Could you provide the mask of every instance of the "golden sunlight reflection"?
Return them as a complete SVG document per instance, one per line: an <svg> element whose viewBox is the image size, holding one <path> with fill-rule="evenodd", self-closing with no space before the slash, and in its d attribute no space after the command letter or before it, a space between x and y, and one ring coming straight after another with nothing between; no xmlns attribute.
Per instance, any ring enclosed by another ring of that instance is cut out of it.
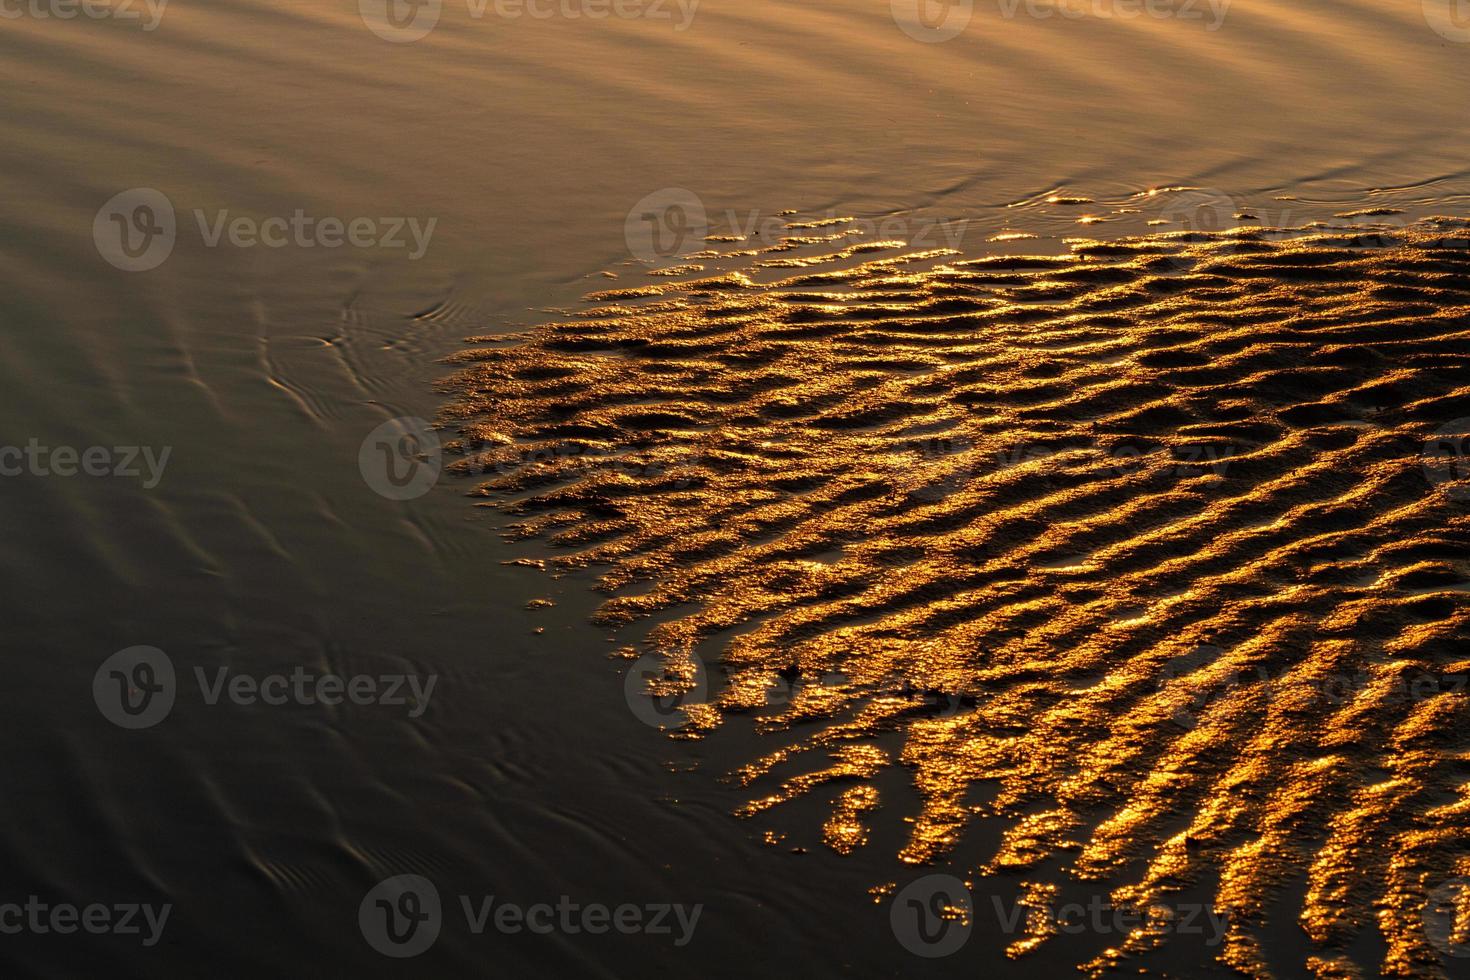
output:
<svg viewBox="0 0 1470 980"><path fill-rule="evenodd" d="M459 429L460 470L490 476L477 493L515 515L514 537L543 537L566 549L559 566L599 568L607 626L649 622L645 640L669 665L654 694L691 689L693 659L707 651L726 676L688 714L683 737L708 736L735 715L753 714L772 747L730 775L750 794L739 815L750 819L814 793L831 802L822 840L843 855L867 846L883 807L876 779L900 768L920 799L898 856L913 865L945 859L980 821L1002 827L1000 845L975 872L1022 875L1027 926L1007 952L1023 958L1051 940L1057 876L1105 883L1141 922L1084 969L1096 974L1164 941L1167 897L1203 886L1230 924L1219 958L1249 975L1267 974L1259 934L1291 883L1305 883L1300 919L1314 950L1304 966L1320 977L1355 975L1341 948L1372 926L1383 932L1387 973L1436 975L1421 910L1435 889L1467 873L1468 757L1457 748L1470 702L1454 681L1470 670L1462 640L1470 620L1470 522L1456 502L1460 472L1434 469L1424 450L1444 418L1470 415L1467 223L1446 217L1405 228L1240 229L1106 241L1075 240L1068 255L961 258L951 249L905 252L894 242L843 244L840 233L796 238L739 260L711 249L712 274L598 292L582 313L459 356L444 421ZM1464 895L1452 909L1456 929L1470 928Z"/></svg>

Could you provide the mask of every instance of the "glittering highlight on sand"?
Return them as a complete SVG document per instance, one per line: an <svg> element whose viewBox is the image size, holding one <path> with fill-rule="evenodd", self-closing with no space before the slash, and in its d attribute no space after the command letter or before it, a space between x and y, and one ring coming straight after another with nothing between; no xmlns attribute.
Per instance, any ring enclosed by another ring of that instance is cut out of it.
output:
<svg viewBox="0 0 1470 980"><path fill-rule="evenodd" d="M1365 931L1381 934L1388 975L1443 976L1445 959L1425 934L1425 904L1448 882L1470 875L1470 699L1452 680L1470 672L1470 494L1457 492L1470 469L1427 470L1425 447L1446 424L1470 417L1470 254L1465 221L1433 218L1407 229L1258 229L1073 243L1070 255L963 259L947 249L908 254L891 242L755 260L751 268L594 294L590 310L458 357L443 423L459 430L459 471L481 474L481 495L514 515L513 533L565 547L560 567L598 567L608 598L597 618L612 627L655 619L646 641L669 665L662 684L677 691L702 649L717 655L725 673L680 733L710 733L735 712L756 712L773 749L733 775L751 791L746 817L815 791L834 802L823 839L842 854L864 847L883 806L870 779L906 766L923 803L900 857L915 864L942 860L977 820L1004 826L1003 845L976 872L1020 875L1029 896L1048 894L1045 866L1109 885L1115 902L1144 910L1203 883L1230 927L1219 958L1250 976L1270 974L1259 936L1288 887L1306 886L1295 914L1314 951L1302 966L1320 978L1358 975L1344 948ZM1087 968L1096 973L1165 940L1165 930L1141 926ZM1050 939L1044 928L1011 948L1020 957ZM1470 891L1458 891L1453 916L1470 922ZM875 743L880 733L899 733L898 753ZM995 788L976 804L975 783Z"/></svg>

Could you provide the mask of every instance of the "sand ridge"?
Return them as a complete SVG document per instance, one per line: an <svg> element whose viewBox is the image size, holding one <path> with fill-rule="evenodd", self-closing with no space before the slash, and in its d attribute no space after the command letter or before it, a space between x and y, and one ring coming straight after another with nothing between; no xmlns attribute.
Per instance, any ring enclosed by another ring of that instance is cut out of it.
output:
<svg viewBox="0 0 1470 980"><path fill-rule="evenodd" d="M1442 976L1445 961L1425 930L1425 902L1456 888L1460 929L1470 927L1467 848L1470 676L1470 509L1458 429L1470 414L1470 270L1467 222L1443 217L1403 229L1248 229L1071 243L1070 255L963 258L946 249L905 254L897 243L813 254L770 280L772 264L592 295L593 307L499 345L460 354L442 422L459 430L460 471L481 475L480 493L515 514L514 534L564 546L563 567L598 567L607 625L653 620L646 642L665 657L664 693L692 685L698 647L715 644L724 674L706 703L686 705L686 734L713 731L731 712L754 712L779 745L734 775L751 790L746 817L810 792L832 797L826 840L843 854L861 847L881 800L868 779L904 765L924 802L900 857L915 864L942 860L974 820L1002 821L1005 843L978 873L1012 872L1043 894L1042 866L1060 858L1068 875L1108 882L1116 902L1143 909L1192 883L1209 882L1231 928L1220 958L1248 975L1269 975L1258 933L1284 886L1307 882L1298 918L1316 952L1304 966L1320 977L1357 974L1345 947L1365 931L1382 933L1386 974ZM1088 968L1097 971L1164 938L1141 928ZM878 732L900 733L899 753L874 744ZM982 805L967 791L981 782L998 790Z"/></svg>

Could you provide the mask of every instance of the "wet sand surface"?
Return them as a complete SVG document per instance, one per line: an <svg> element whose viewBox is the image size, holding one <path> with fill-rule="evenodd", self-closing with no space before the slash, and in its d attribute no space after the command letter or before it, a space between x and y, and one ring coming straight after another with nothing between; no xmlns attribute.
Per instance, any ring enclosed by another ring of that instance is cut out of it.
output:
<svg viewBox="0 0 1470 980"><path fill-rule="evenodd" d="M1436 428L1455 419L1462 267L1422 218L1470 213L1466 45L1439 5L1240 1L1197 16L1050 15L977 4L962 33L933 44L904 32L889 2L704 0L692 17L507 17L448 2L420 40L385 41L356 3L170 2L138 17L7 15L1 27L0 444L168 449L161 477L12 475L0 480L6 723L0 901L172 903L162 941L82 933L0 935L0 961L15 975L466 975L804 972L907 976L930 969L1028 976L1071 971L1124 941L1115 929L1044 936L1046 905L1105 897L1221 903L1231 916L1227 943L1177 931L1121 968L1192 977L1266 965L1278 976L1445 972L1465 961L1426 951L1411 906L1470 870L1445 837L1461 818L1453 741L1463 513L1415 460ZM416 959L382 957L363 942L357 906L374 883L400 873L433 878L444 897L495 894L514 902L703 903L692 942L651 935L473 935L461 921ZM429 707L210 704L191 686L157 726L128 732L101 715L91 689L100 663L138 644L162 649L190 686L195 670L436 676ZM448 401L446 442L472 417L485 443L415 500L389 500L359 468L364 441L388 419L437 417ZM930 872L970 882L969 942L943 960L915 956L889 925L895 895ZM96 236L110 200L143 188L164 196L176 235L158 264L128 272ZM296 216L372 226L366 245L214 237L222 222ZM1143 235L1316 225L1317 241L1105 245ZM674 697L698 657L711 695L647 713L645 650ZM1369 676L1346 704L1310 694L1322 672ZM1444 696L1396 702L1401 672L1438 673ZM637 367L646 405L619 395Z"/></svg>
<svg viewBox="0 0 1470 980"><path fill-rule="evenodd" d="M599 306L512 344L467 351L447 418L463 432L461 469L494 474L482 492L509 501L516 535L545 537L569 550L560 567L604 566L599 621L616 627L657 618L645 642L663 661L652 694L689 694L672 726L691 736L714 732L729 714L755 712L766 738L731 776L750 796L738 813L752 820L809 794L831 805L820 834L837 853L857 852L886 810L876 777L902 766L921 797L897 856L910 865L942 862L979 821L1003 827L1002 843L972 875L1017 877L1041 910L1051 908L1061 875L1110 883L1115 901L1149 910L1202 883L1231 927L1220 958L1252 975L1271 970L1262 934L1276 915L1299 922L1313 942L1312 973L1355 971L1351 943L1375 923L1386 940L1385 973L1434 975L1441 957L1425 937L1425 901L1466 869L1463 781L1467 531L1459 458L1432 448L1464 437L1443 424L1470 409L1465 222L1441 218L1406 231L1254 231L1073 243L1071 255L968 258L913 251L832 270L851 250L802 257L815 243L778 245L746 272L593 295ZM1169 938L1168 922L1146 922L1085 967L1098 972ZM1007 951L1028 954L1057 931L1043 918ZM1282 890L1300 880L1306 895L1282 902Z"/></svg>

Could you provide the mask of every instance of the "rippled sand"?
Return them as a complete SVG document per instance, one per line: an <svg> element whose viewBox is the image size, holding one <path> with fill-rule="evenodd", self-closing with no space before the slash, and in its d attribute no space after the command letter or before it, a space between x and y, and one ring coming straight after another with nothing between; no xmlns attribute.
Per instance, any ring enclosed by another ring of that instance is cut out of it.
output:
<svg viewBox="0 0 1470 980"><path fill-rule="evenodd" d="M1455 680L1470 671L1467 506L1453 459L1424 455L1446 423L1470 415L1470 254L1463 220L1434 219L1381 235L1320 227L1073 242L1069 256L970 258L869 244L843 250L841 235L795 238L746 260L748 269L594 294L595 307L461 356L446 421L462 430L460 469L490 478L480 492L517 515L516 533L566 546L563 565L600 568L605 624L649 623L647 642L667 659L666 695L699 684L696 648L709 639L722 654L705 702L685 704L686 734L710 732L735 712L756 712L772 748L735 775L749 787L748 816L812 792L834 801L824 836L841 853L861 848L881 801L873 776L906 766L923 802L900 857L914 863L941 861L977 820L1004 825L1003 845L977 873L1011 872L1040 894L1055 869L1110 885L1115 902L1142 908L1202 884L1231 925L1220 959L1249 974L1266 974L1260 935L1304 888L1298 919L1315 950L1304 967L1319 977L1359 975L1348 947L1376 930L1386 943L1380 968L1392 975L1438 975L1443 962L1425 934L1425 905L1470 872L1469 700ZM1095 969L1164 939L1143 928L1088 967ZM898 733L902 751L884 750L879 734ZM1470 925L1470 895L1461 895L1460 928ZM1015 956L1046 939L1042 933L1016 943Z"/></svg>

